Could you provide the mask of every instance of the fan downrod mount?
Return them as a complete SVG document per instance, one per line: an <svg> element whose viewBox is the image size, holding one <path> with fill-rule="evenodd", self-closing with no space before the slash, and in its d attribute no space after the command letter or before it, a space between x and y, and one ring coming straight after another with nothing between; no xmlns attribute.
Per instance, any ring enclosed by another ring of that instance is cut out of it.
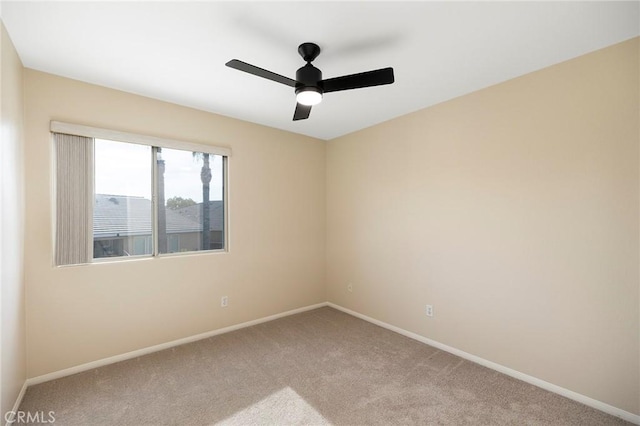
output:
<svg viewBox="0 0 640 426"><path fill-rule="evenodd" d="M321 50L317 44L308 42L301 44L298 48L298 52L306 62L311 62L320 54Z"/></svg>

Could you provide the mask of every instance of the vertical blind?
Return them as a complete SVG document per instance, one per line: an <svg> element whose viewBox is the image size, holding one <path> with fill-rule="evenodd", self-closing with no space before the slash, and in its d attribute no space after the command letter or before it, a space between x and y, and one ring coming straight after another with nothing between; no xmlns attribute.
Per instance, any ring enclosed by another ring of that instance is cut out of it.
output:
<svg viewBox="0 0 640 426"><path fill-rule="evenodd" d="M53 133L56 158L55 174L56 214L56 233L55 262L57 266L88 263L92 257L92 248L89 244L92 240L93 226L92 222L93 210L93 162L94 142L93 138L57 133Z"/></svg>

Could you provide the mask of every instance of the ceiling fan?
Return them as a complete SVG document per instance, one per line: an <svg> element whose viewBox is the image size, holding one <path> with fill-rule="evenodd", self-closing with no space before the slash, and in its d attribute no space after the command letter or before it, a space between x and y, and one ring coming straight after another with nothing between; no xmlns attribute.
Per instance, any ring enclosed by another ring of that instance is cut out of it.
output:
<svg viewBox="0 0 640 426"><path fill-rule="evenodd" d="M390 84L394 82L393 68L389 67L360 73L322 80L322 72L310 63L321 53L320 47L314 43L307 42L302 44L298 48L298 52L307 63L297 70L295 80L235 59L228 61L226 66L296 88L295 89L297 103L293 117L293 121L308 119L312 106L321 102L324 93Z"/></svg>

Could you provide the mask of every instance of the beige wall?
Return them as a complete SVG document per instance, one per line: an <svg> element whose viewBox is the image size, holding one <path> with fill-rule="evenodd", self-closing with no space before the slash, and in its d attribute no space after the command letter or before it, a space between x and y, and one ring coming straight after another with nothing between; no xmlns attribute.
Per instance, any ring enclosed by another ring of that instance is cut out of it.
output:
<svg viewBox="0 0 640 426"><path fill-rule="evenodd" d="M318 140L25 69L26 258L28 378L327 300L639 415L639 364L639 168L638 43L637 39L328 142ZM52 268L51 187L51 147L48 128L51 119L233 148L230 171L230 252L62 268ZM5 51L3 43L3 125L5 101ZM426 303L435 305L434 319L423 314ZM229 295L230 307L221 310L219 299ZM349 281L355 286L352 293L345 291Z"/></svg>
<svg viewBox="0 0 640 426"><path fill-rule="evenodd" d="M23 273L24 190L23 157L23 67L3 23L0 20L0 210L0 353L0 381L1 385L0 402L0 422L4 422L4 414L12 409L26 378L26 343L25 296Z"/></svg>
<svg viewBox="0 0 640 426"><path fill-rule="evenodd" d="M639 337L639 42L635 39L328 142L327 153L327 277L329 301L636 414L640 414ZM435 317L427 318L424 305L433 304ZM348 283L353 282L353 293L346 292Z"/></svg>
<svg viewBox="0 0 640 426"><path fill-rule="evenodd" d="M26 130L26 266L28 347L28 376L33 377L107 357L325 301L325 147L322 141L31 70L25 70ZM60 268L52 267L51 143L49 132L50 119L148 135L230 147L233 153L229 163L229 189L230 253L205 254ZM229 296L229 307L220 309L220 297Z"/></svg>

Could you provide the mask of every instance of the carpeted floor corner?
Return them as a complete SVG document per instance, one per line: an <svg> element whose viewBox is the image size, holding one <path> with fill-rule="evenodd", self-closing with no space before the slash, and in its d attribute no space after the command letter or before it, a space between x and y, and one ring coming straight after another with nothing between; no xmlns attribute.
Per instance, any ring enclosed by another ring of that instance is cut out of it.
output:
<svg viewBox="0 0 640 426"><path fill-rule="evenodd" d="M327 307L284 318L34 386L29 387L20 407L21 411L54 413L56 425L315 425L448 425L471 424L494 425L612 425L630 424L622 420L486 368Z"/></svg>

